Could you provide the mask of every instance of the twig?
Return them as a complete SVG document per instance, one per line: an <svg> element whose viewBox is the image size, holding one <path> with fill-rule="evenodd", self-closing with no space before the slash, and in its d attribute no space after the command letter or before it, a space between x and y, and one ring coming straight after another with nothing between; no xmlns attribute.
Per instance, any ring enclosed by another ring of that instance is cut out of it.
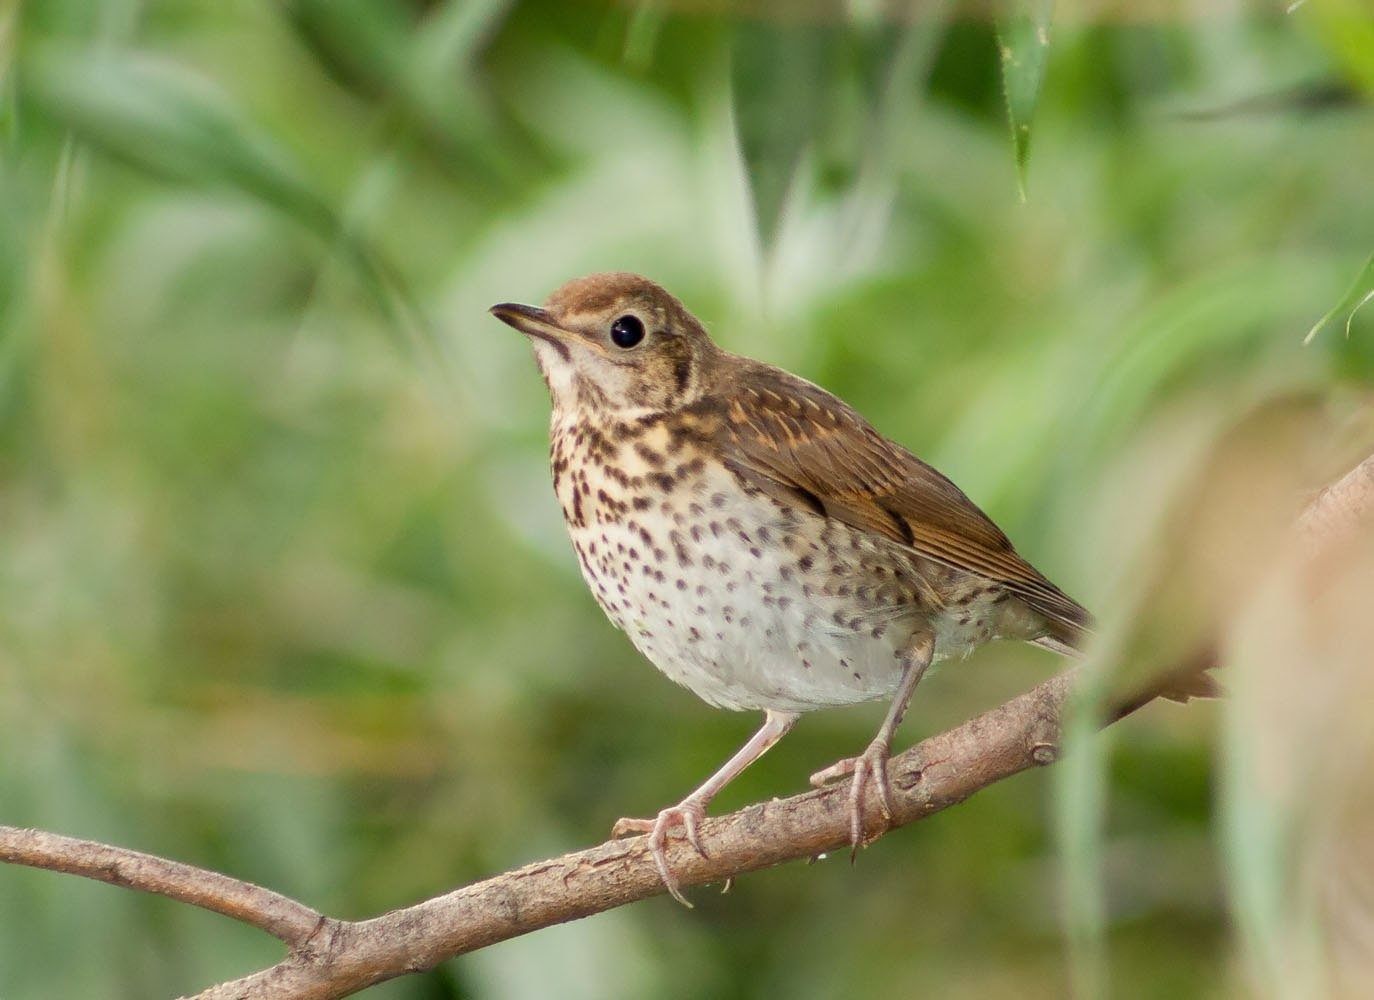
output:
<svg viewBox="0 0 1374 1000"><path fill-rule="evenodd" d="M1347 533L1374 517L1374 455L1371 455L1335 483L1325 488L1306 507L1298 520L1297 526L1301 539L1308 544L1317 544Z"/></svg>
<svg viewBox="0 0 1374 1000"><path fill-rule="evenodd" d="M74 873L192 903L256 926L288 943L290 954L276 966L199 993L196 1000L262 1000L287 997L308 1000L344 997L389 978L428 969L447 959L551 925L600 912L665 891L642 837L610 842L496 876L370 920L354 922L336 920L268 890L218 874L127 850L30 830L0 827L0 860ZM873 803L866 818L870 832L898 827L927 817L964 800L982 788L1034 766L1053 763L1058 757L1062 713L1077 671L1069 670L1000 706L894 757L889 764L894 822L885 828ZM756 805L705 822L701 834L708 856L702 857L680 841L673 841L670 861L683 886L695 886L835 850L848 842L847 785L838 785ZM1297 524L1304 543L1312 547L1346 533L1374 514L1374 460L1373 456L1310 502ZM1104 720L1109 723L1148 703L1153 694L1144 691L1110 706Z"/></svg>
<svg viewBox="0 0 1374 1000"><path fill-rule="evenodd" d="M296 949L305 945L324 919L321 914L296 901L265 888L212 871L123 848L38 830L0 826L0 861L63 872L160 895L210 910L257 927Z"/></svg>

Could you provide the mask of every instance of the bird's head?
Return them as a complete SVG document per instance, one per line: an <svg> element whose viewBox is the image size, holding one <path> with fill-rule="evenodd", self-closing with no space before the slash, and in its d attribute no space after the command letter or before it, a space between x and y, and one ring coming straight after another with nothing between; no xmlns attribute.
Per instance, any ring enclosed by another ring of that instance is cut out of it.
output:
<svg viewBox="0 0 1374 1000"><path fill-rule="evenodd" d="M530 337L538 364L552 395L555 409L598 409L612 412L673 410L695 401L702 394L708 367L718 352L701 325L678 300L654 282L637 275L618 272L592 275L568 282L553 293L542 308L514 303L497 304L490 309L494 316Z"/></svg>

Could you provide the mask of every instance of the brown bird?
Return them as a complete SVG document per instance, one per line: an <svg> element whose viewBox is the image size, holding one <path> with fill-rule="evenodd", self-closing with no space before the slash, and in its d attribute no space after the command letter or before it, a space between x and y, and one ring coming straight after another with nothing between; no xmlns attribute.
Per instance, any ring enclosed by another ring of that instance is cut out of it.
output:
<svg viewBox="0 0 1374 1000"><path fill-rule="evenodd" d="M813 384L772 366L723 351L679 301L646 277L611 272L574 280L553 293L543 308L509 303L492 306L492 314L529 336L552 398L551 451L553 481L584 577L605 613L662 672L716 707L765 712L760 730L702 786L652 820L621 819L614 833L649 832L652 854L668 891L685 904L665 855L668 831L680 823L690 844L704 855L697 829L713 796L789 731L802 712L890 697L892 706L867 750L813 775L813 785L848 775L851 837L855 850L865 841L864 802L869 788L890 820L886 766L895 732L918 682L932 662L960 656L997 637L1027 640L1067 654L1079 646L1089 625L1089 614L1017 554L1006 535L946 477L879 433L849 405Z"/></svg>

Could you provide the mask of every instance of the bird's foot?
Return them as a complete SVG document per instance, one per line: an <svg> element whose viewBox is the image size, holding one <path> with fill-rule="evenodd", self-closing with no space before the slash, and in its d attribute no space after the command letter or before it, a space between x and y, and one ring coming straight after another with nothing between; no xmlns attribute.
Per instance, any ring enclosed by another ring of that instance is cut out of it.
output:
<svg viewBox="0 0 1374 1000"><path fill-rule="evenodd" d="M851 862L856 858L859 849L867 843L864 826L864 806L865 786L870 784L874 786L881 811L889 826L892 816L887 770L890 748L886 741L875 739L861 756L842 760L811 776L810 783L815 787L820 787L838 778L852 776L849 795Z"/></svg>
<svg viewBox="0 0 1374 1000"><path fill-rule="evenodd" d="M655 819L620 818L615 824L611 834L615 838L644 833L649 833L649 849L658 872L669 894L682 905L692 909L691 904L681 892L678 881L668 865L666 852L668 833L671 827L681 824L686 841L704 858L708 856L699 838L699 826L705 817L705 804L697 798L689 797L678 804L661 810Z"/></svg>

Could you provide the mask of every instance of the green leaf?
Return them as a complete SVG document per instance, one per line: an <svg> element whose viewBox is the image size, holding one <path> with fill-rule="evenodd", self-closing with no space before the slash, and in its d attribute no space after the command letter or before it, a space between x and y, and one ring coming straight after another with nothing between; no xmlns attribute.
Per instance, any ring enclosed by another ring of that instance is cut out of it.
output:
<svg viewBox="0 0 1374 1000"><path fill-rule="evenodd" d="M805 153L827 125L827 88L835 84L836 67L847 40L844 36L813 24L762 25L744 24L733 37L732 84L740 143L749 172L760 234L767 243L775 234L789 186Z"/></svg>
<svg viewBox="0 0 1374 1000"><path fill-rule="evenodd" d="M22 97L91 146L145 171L187 183L234 188L284 213L314 232L331 236L338 223L326 201L310 186L280 148L237 113L227 97L205 80L184 68L136 53L49 46L26 58L22 66Z"/></svg>
<svg viewBox="0 0 1374 1000"><path fill-rule="evenodd" d="M1311 25L1332 59L1344 71L1344 75L1367 93L1374 93L1374 14L1366 0L1314 0L1310 3L1290 4L1289 13Z"/></svg>
<svg viewBox="0 0 1374 1000"><path fill-rule="evenodd" d="M1349 338L1354 317L1359 310L1374 298L1374 253L1366 260L1364 265L1339 302L1324 314L1312 327L1303 340L1304 345L1311 343L1322 329L1342 312L1346 313L1345 328L1345 336Z"/></svg>
<svg viewBox="0 0 1374 1000"><path fill-rule="evenodd" d="M652 67L654 52L667 16L656 0L646 0L634 10L627 27L623 51L623 59L626 65L637 72L646 72Z"/></svg>
<svg viewBox="0 0 1374 1000"><path fill-rule="evenodd" d="M1048 58L1053 0L1008 0L997 26L997 34L1005 100L1012 137L1019 191L1023 202L1026 197L1026 180L1032 121L1040 93Z"/></svg>
<svg viewBox="0 0 1374 1000"><path fill-rule="evenodd" d="M446 169L465 171L497 193L521 175L520 157L510 153L514 140L494 113L473 66L478 53L511 4L511 0L437 4L419 24L411 16L406 5L380 4L367 0L291 0L280 7L287 23L330 77L362 99L386 111L394 122L420 138L438 156L437 162Z"/></svg>
<svg viewBox="0 0 1374 1000"><path fill-rule="evenodd" d="M358 234L351 232L338 212L278 143L256 125L207 79L181 66L134 52L51 45L38 49L21 63L21 97L93 148L151 174L196 186L234 190L285 216L319 237L344 259L395 329L410 341L425 340L408 292L395 272Z"/></svg>

